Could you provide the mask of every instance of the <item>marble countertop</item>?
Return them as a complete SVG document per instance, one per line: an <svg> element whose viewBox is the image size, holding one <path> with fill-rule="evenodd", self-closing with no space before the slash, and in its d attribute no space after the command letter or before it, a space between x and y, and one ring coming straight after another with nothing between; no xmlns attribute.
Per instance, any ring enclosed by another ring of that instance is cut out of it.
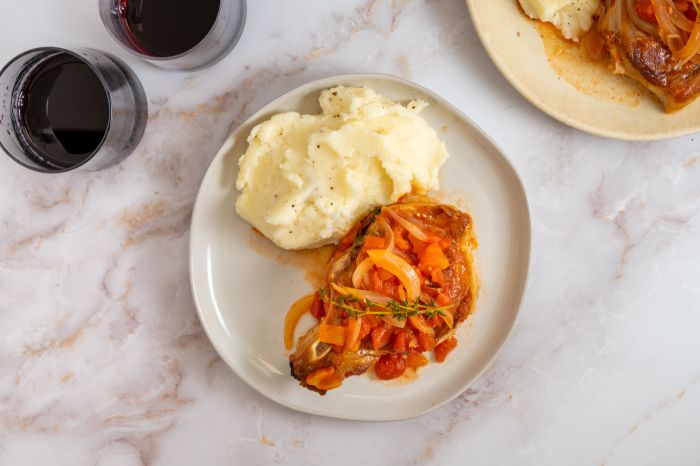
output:
<svg viewBox="0 0 700 466"><path fill-rule="evenodd" d="M248 25L237 48L214 68L192 73L163 71L131 57L109 38L99 21L96 0L28 0L4 9L0 18L0 63L29 48L42 45L89 46L109 51L128 61L142 79L150 104L149 126L137 151L118 166L108 170L48 176L30 172L0 156L0 465L264 465L268 464L555 465L696 465L700 463L700 154L694 135L655 143L628 143L598 138L561 125L531 106L501 77L482 49L462 0L249 0ZM407 77L437 92L463 110L505 150L523 177L532 206L534 247L529 288L515 331L499 356L483 377L453 402L421 418L395 423L359 423L322 418L290 411L262 397L237 378L215 353L198 322L189 287L187 257L191 208L205 168L228 133L256 109L283 92L315 78L351 72L381 72Z"/></svg>

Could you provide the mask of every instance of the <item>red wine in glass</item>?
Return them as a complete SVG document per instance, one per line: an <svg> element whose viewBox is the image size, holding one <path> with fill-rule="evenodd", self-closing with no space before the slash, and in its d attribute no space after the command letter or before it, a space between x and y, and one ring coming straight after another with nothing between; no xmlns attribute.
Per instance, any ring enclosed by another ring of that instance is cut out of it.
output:
<svg viewBox="0 0 700 466"><path fill-rule="evenodd" d="M207 36L216 21L220 6L220 0L118 0L119 20L125 34L134 48L144 55L156 57L170 57L182 54L193 48Z"/></svg>
<svg viewBox="0 0 700 466"><path fill-rule="evenodd" d="M0 148L13 160L26 168L45 173L60 173L79 168L86 170L97 170L113 166L130 154L140 141L145 129L148 105L144 91L132 70L118 58L97 50L86 48L68 49L52 47L40 47L18 54L0 70Z"/></svg>
<svg viewBox="0 0 700 466"><path fill-rule="evenodd" d="M99 147L104 138L108 128L110 117L110 110L108 93L94 70L83 61L68 53L59 53L49 58L32 70L27 77L16 98L15 111L15 127L21 142L38 163L49 168L64 169L81 163Z"/></svg>

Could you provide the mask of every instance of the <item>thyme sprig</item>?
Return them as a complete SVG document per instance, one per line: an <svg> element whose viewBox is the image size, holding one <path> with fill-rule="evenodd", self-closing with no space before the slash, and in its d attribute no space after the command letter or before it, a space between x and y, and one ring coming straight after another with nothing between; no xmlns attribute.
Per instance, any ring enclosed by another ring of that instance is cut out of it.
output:
<svg viewBox="0 0 700 466"><path fill-rule="evenodd" d="M381 208L379 207L373 210L362 222L361 228L354 240L351 248L355 248L363 244L365 239L367 235L367 231L370 225L374 222L381 212Z"/></svg>
<svg viewBox="0 0 700 466"><path fill-rule="evenodd" d="M419 299L412 302L407 299L399 301L393 299L389 301L384 305L376 303L367 298L363 300L359 297L354 295L342 295L332 299L327 289L323 288L319 292L322 300L326 302L330 303L343 310L350 316L355 318L367 315L387 316L389 315L398 320L403 320L412 316L423 315L427 320L437 315L445 315L445 311L454 307L453 305L439 306L432 300L429 304L421 303Z"/></svg>

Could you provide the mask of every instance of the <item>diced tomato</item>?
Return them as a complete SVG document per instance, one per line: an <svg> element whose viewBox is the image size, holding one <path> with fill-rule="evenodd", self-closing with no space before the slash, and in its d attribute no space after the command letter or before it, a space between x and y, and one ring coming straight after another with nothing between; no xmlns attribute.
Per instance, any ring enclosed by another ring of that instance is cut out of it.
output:
<svg viewBox="0 0 700 466"><path fill-rule="evenodd" d="M379 325L383 322L382 321L378 316L374 315L365 315L363 320L370 328L374 328L375 326Z"/></svg>
<svg viewBox="0 0 700 466"><path fill-rule="evenodd" d="M420 351L432 351L435 346L436 341L434 337L430 335L420 332L417 337L419 345Z"/></svg>
<svg viewBox="0 0 700 466"><path fill-rule="evenodd" d="M343 236L339 242L338 247L336 251L336 254L343 251L347 249L352 245L359 230L359 222L344 236Z"/></svg>
<svg viewBox="0 0 700 466"><path fill-rule="evenodd" d="M440 247L436 244L429 244L419 256L419 268L423 271L428 273L435 269L440 269L442 270L446 268L450 265L449 261Z"/></svg>
<svg viewBox="0 0 700 466"><path fill-rule="evenodd" d="M446 306L451 304L452 302L450 298L445 294L443 293L439 293L436 298L436 301L439 306Z"/></svg>
<svg viewBox="0 0 700 466"><path fill-rule="evenodd" d="M400 331L395 332L392 342L392 346L395 351L400 352L406 352L407 348L407 334L402 330L398 330Z"/></svg>
<svg viewBox="0 0 700 466"><path fill-rule="evenodd" d="M393 278L382 282L381 290L380 291L383 295L391 297L398 300L398 290L399 284L398 279Z"/></svg>
<svg viewBox="0 0 700 466"><path fill-rule="evenodd" d="M435 347L434 350L435 357L437 362L444 362L448 354L457 346L457 341L455 337L451 337Z"/></svg>
<svg viewBox="0 0 700 466"><path fill-rule="evenodd" d="M392 379L400 376L405 372L406 364L406 360L405 356L394 354L388 354L381 357L375 366L375 372L378 378L385 380Z"/></svg>
<svg viewBox="0 0 700 466"><path fill-rule="evenodd" d="M373 328L370 334L371 335L372 345L375 350L379 349L385 346L391 340L392 334L392 329L388 326L384 324L380 324Z"/></svg>
<svg viewBox="0 0 700 466"><path fill-rule="evenodd" d="M696 8L688 8L684 13L687 18L691 21L695 22L697 19L697 11L694 9Z"/></svg>
<svg viewBox="0 0 700 466"><path fill-rule="evenodd" d="M404 251L409 249L409 244L404 237L404 233L407 231L400 225L396 223L392 228L394 235L395 242L395 246L399 249Z"/></svg>
<svg viewBox="0 0 700 466"><path fill-rule="evenodd" d="M673 0L675 6L678 11L685 14L688 10L690 7L690 2L687 0Z"/></svg>
<svg viewBox="0 0 700 466"><path fill-rule="evenodd" d="M447 249L451 244L451 240L447 239L441 239L438 243L438 244L442 250Z"/></svg>
<svg viewBox="0 0 700 466"><path fill-rule="evenodd" d="M415 369L424 366L429 362L427 358L422 354L418 352L409 352L406 356L406 366Z"/></svg>
<svg viewBox="0 0 700 466"><path fill-rule="evenodd" d="M427 243L420 240L411 234L409 234L408 237L409 241L413 247L413 249L414 253L419 254L425 249L428 244Z"/></svg>
<svg viewBox="0 0 700 466"><path fill-rule="evenodd" d="M416 273L418 275L421 287L423 287L425 283L425 274L416 266L412 266L412 267Z"/></svg>
<svg viewBox="0 0 700 466"><path fill-rule="evenodd" d="M432 317L427 321L430 326L434 328L440 327L442 325L443 321L438 315L436 315Z"/></svg>
<svg viewBox="0 0 700 466"><path fill-rule="evenodd" d="M430 334L434 333L433 327L429 326L423 315L415 315L407 317L410 324L417 332Z"/></svg>
<svg viewBox="0 0 700 466"><path fill-rule="evenodd" d="M445 288L445 279L443 271L440 269L434 269L430 271L431 281L436 284L441 288Z"/></svg>
<svg viewBox="0 0 700 466"><path fill-rule="evenodd" d="M379 268L378 271L379 277L382 281L391 279L391 278L395 276L383 268Z"/></svg>
<svg viewBox="0 0 700 466"><path fill-rule="evenodd" d="M404 287L403 286L399 286L398 285L397 290L398 301L402 302L406 300L406 292Z"/></svg>
<svg viewBox="0 0 700 466"><path fill-rule="evenodd" d="M367 236L364 241L361 252L365 252L370 249L382 249L386 246L384 238L375 236Z"/></svg>
<svg viewBox="0 0 700 466"><path fill-rule="evenodd" d="M325 310L323 301L321 300L319 291L316 291L310 310L310 314L317 319L321 319L325 314Z"/></svg>
<svg viewBox="0 0 700 466"><path fill-rule="evenodd" d="M372 269L369 275L370 277L370 286L372 290L376 292L381 293L383 292L382 287L382 281L379 276L378 272L376 269Z"/></svg>
<svg viewBox="0 0 700 466"><path fill-rule="evenodd" d="M428 242L432 244L440 245L445 239L440 235L437 233L431 231L427 231L426 233L428 237Z"/></svg>
<svg viewBox="0 0 700 466"><path fill-rule="evenodd" d="M418 340L414 332L410 327L406 326L403 330L406 334L407 343L407 347L409 351L413 349L413 350L418 349L419 345Z"/></svg>
<svg viewBox="0 0 700 466"><path fill-rule="evenodd" d="M371 326L368 318L371 317L376 317L374 316L364 316L361 320L361 326L358 338L358 341L362 341L370 332L371 330Z"/></svg>
<svg viewBox="0 0 700 466"><path fill-rule="evenodd" d="M635 11L640 18L648 22L653 23L657 22L651 0L635 0L634 7Z"/></svg>

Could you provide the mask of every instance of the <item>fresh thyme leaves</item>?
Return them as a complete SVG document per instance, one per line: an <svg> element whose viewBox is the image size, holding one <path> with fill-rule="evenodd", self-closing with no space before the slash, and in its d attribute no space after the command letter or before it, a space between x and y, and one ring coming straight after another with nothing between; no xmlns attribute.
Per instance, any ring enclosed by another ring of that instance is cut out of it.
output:
<svg viewBox="0 0 700 466"><path fill-rule="evenodd" d="M377 217L381 212L381 206L372 211L370 215L364 220L362 227L356 236L351 247L354 248L364 243L367 234L367 230L371 224L375 221Z"/></svg>
<svg viewBox="0 0 700 466"><path fill-rule="evenodd" d="M440 315L445 315L445 311L452 308L454 305L439 306L433 301L427 304L421 303L419 299L413 302L406 299L402 301L390 300L385 304L376 303L366 298L362 301L360 297L353 295L342 295L332 299L327 289L323 288L320 291L320 296L323 301L328 302L343 310L351 317L359 317L367 315L390 316L400 321L412 316L422 315L427 319Z"/></svg>

